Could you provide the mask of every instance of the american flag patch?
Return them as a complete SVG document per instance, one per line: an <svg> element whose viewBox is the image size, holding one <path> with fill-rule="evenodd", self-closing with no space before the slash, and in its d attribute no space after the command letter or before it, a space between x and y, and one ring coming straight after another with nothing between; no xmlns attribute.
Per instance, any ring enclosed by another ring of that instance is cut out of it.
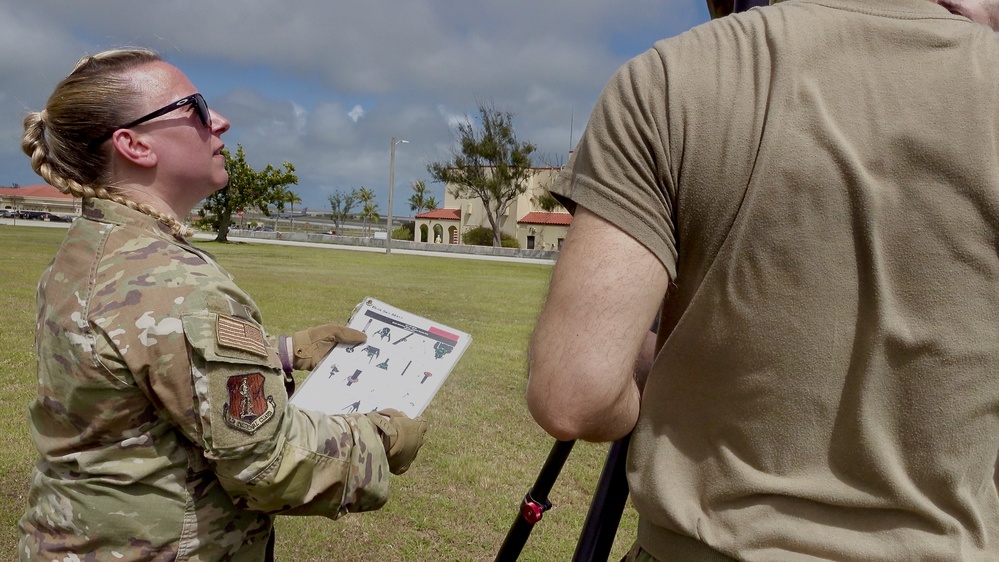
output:
<svg viewBox="0 0 999 562"><path fill-rule="evenodd" d="M245 351L262 356L267 356L267 352L262 331L252 323L230 316L219 315L217 323L217 340L219 345Z"/></svg>

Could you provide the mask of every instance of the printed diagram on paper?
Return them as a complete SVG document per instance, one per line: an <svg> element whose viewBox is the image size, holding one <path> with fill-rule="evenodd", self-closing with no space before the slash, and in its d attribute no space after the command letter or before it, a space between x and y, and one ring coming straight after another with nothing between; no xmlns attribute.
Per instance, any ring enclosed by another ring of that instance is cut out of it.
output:
<svg viewBox="0 0 999 562"><path fill-rule="evenodd" d="M470 335L399 309L369 297L355 308L348 325L367 334L367 342L355 345L338 344L297 389L289 401L300 408L332 414L365 413L392 407L414 417L421 414L439 389L471 341Z"/></svg>

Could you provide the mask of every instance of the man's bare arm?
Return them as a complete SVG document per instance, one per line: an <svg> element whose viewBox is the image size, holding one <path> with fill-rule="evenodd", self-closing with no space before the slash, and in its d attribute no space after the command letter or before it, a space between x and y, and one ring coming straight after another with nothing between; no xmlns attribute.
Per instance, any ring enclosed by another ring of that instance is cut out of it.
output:
<svg viewBox="0 0 999 562"><path fill-rule="evenodd" d="M531 340L527 400L530 411L542 428L559 440L583 439L593 441L615 440L630 432L637 420L641 392L634 376L636 364L668 284L668 276L664 266L647 248L602 218L580 207L576 213L554 269L548 297Z"/></svg>

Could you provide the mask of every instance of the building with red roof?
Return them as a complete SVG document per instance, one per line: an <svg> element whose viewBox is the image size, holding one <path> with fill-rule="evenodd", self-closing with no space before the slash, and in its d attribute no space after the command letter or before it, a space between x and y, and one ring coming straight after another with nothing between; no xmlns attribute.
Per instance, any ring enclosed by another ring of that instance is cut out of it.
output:
<svg viewBox="0 0 999 562"><path fill-rule="evenodd" d="M554 212L532 211L523 216L518 222L518 224L527 225L552 225L568 227L571 222L571 215L565 211L559 212Z"/></svg>
<svg viewBox="0 0 999 562"><path fill-rule="evenodd" d="M549 187L559 171L558 167L534 168L525 191L512 202L503 216L499 217L503 234L517 239L521 248L552 250L560 248L565 236L572 217L561 205L555 204L555 209L550 211L543 209L550 200ZM461 199L454 196L450 187L446 185L444 207L415 215L414 241L448 244L461 244L461 234L478 227L492 229L480 199Z"/></svg>
<svg viewBox="0 0 999 562"><path fill-rule="evenodd" d="M81 199L66 194L47 184L13 187L0 187L0 209L19 211L42 211L62 216L66 215L79 216L81 208Z"/></svg>

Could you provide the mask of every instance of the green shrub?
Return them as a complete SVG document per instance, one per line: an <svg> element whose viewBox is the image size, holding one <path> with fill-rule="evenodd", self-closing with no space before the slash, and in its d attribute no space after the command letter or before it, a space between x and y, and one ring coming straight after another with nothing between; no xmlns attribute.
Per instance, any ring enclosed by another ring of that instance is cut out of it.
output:
<svg viewBox="0 0 999 562"><path fill-rule="evenodd" d="M392 235L393 240L400 240L413 241L413 236L412 231L406 226L402 226L393 230Z"/></svg>
<svg viewBox="0 0 999 562"><path fill-rule="evenodd" d="M483 246L493 246L493 232L490 228L484 227L476 227L465 232L462 237L463 244ZM519 244L516 239L508 235L501 233L501 243L502 247L511 248L520 248Z"/></svg>

